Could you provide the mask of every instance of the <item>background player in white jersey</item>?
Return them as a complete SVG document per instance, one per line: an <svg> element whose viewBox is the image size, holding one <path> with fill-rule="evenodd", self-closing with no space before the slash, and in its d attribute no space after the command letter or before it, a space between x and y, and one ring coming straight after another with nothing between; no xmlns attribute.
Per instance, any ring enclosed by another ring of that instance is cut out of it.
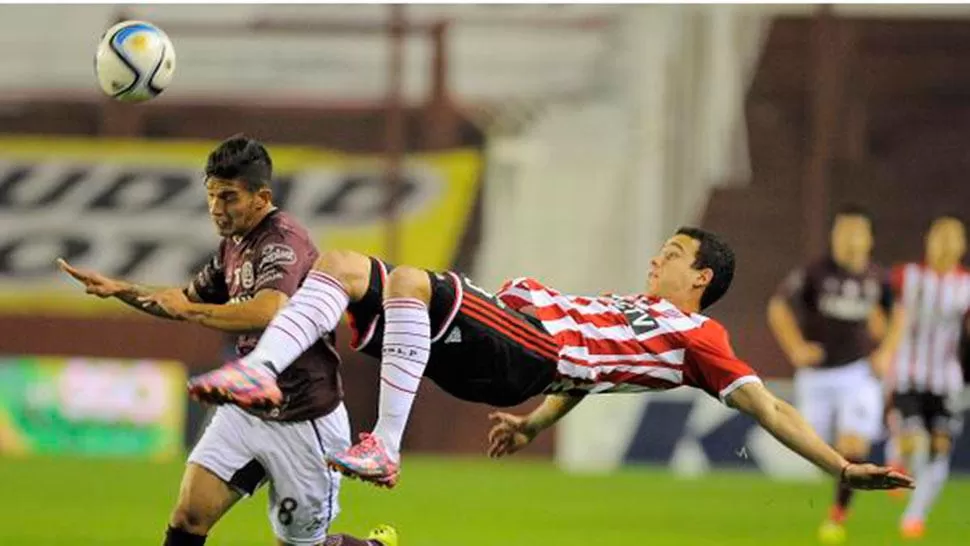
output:
<svg viewBox="0 0 970 546"><path fill-rule="evenodd" d="M459 283L453 274L438 275L404 265L393 270L382 287L386 264L354 253L327 253L318 263L318 275L328 275L326 283L305 284L292 300L322 311L311 316L288 305L274 320L252 355L192 381L194 393L225 402L252 403L253 396L235 397L233 391L263 390L263 402L274 403L277 394L263 362L278 370L287 366L314 337L277 335L271 326L277 323L320 335L332 329L346 305L375 305L383 286L385 331L383 337L380 415L374 434L362 434L363 442L330 459L346 472L379 482L391 483L397 478L399 441L421 376L433 370L440 386L462 398L475 400L477 393L517 393L498 401L510 404L521 401L521 396L544 392L550 395L529 418L495 413L490 452L495 457L515 451L578 404L586 394L662 390L685 386L696 387L751 415L784 444L845 483L862 488L910 487L909 477L872 464L851 464L822 441L792 407L773 396L747 364L734 355L722 325L698 312L717 301L728 289L734 274L734 252L716 236L700 229L683 228L665 244L653 261L646 293L611 297L568 297L529 278L509 282L494 299L467 281ZM253 385L240 388L221 378L243 368L252 371ZM369 324L356 344L371 343L378 321ZM441 299L451 305L450 316L440 319L445 309L438 306ZM535 318L522 320L526 310Z"/></svg>
<svg viewBox="0 0 970 546"><path fill-rule="evenodd" d="M970 273L961 264L966 248L965 226L957 217L948 215L937 218L932 224L925 237L925 261L898 265L893 271L892 282L898 300L906 309L907 325L895 356L890 383L892 387L892 420L898 433L897 446L903 462L911 464L919 439L929 436L929 460L917 473L921 481L910 499L901 523L901 534L909 539L923 536L926 517L949 475L949 461L953 439L963 428L959 417L952 405L964 385L957 350L960 335L967 327L967 312L970 307Z"/></svg>
<svg viewBox="0 0 970 546"><path fill-rule="evenodd" d="M901 334L903 317L901 307L893 303L888 277L869 261L873 240L871 218L865 210L855 205L847 205L837 212L832 223L829 255L804 267L794 270L784 281L768 305L768 317L771 330L796 370L794 380L796 404L817 432L849 460L860 461L869 456L871 443L881 435L884 416L884 394L880 380L887 372L891 356ZM853 491L842 484L837 484L834 504L819 530L820 539L826 542L839 542L845 539L844 523ZM882 344L877 343L874 325L885 325L887 313L891 310L892 319L888 334L882 333Z"/></svg>
<svg viewBox="0 0 970 546"><path fill-rule="evenodd" d="M250 495L267 480L270 485L270 520L280 544L323 544L325 540L345 546L392 546L397 543L394 529L379 527L368 542L343 535L326 536L331 523L338 512L339 473L329 471L322 461L326 453L344 448L350 443L349 424L337 370L340 361L329 337L321 337L278 379L284 398L280 407L270 411L220 407L190 455L164 544L168 546L200 546L215 523L243 496ZM101 297L113 297L156 317L190 321L236 335L236 350L241 355L251 350L261 332L307 275L318 254L307 231L286 214L274 208L270 186L273 165L267 150L258 142L238 135L225 141L210 154L204 174L210 215L222 240L217 252L186 288L150 289L61 263L63 270L85 285L87 292Z"/></svg>

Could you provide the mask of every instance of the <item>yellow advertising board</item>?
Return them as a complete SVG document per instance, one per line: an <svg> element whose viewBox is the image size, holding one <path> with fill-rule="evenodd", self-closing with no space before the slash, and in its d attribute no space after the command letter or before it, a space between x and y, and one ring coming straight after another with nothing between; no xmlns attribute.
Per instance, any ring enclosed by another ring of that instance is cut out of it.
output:
<svg viewBox="0 0 970 546"><path fill-rule="evenodd" d="M100 314L126 311L124 306L87 297L53 267L55 258L64 257L78 266L152 285L183 285L217 248L218 238L206 213L203 174L206 157L217 142L95 139L0 137L0 313ZM321 249L344 248L385 257L386 227L381 208L387 192L379 155L358 155L298 146L269 145L275 172L274 198L279 206L305 223ZM398 198L400 245L397 262L435 269L448 268L456 254L478 192L481 167L479 151L467 149L408 156Z"/></svg>

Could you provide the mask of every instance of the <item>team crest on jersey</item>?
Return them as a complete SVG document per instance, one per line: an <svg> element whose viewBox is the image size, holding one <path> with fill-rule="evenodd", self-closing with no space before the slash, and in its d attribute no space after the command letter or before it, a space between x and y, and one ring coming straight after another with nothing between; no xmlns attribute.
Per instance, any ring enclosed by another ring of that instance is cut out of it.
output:
<svg viewBox="0 0 970 546"><path fill-rule="evenodd" d="M255 278L253 266L251 262L245 261L241 267L240 280L243 288L247 290L252 289L255 283Z"/></svg>

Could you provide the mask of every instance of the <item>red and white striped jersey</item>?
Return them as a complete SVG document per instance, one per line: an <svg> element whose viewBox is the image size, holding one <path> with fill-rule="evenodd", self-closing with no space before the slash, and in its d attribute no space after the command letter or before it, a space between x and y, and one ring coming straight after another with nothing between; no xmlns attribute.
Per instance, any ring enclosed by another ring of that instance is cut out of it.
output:
<svg viewBox="0 0 970 546"><path fill-rule="evenodd" d="M520 278L506 282L497 294L499 300L516 310L532 307L529 312L539 319L558 345L558 379L550 392L581 391L591 393L634 392L671 389L681 386L691 386L723 399L742 384L760 380L750 366L736 357L729 343L726 330L716 321L700 314L684 313L666 300L642 295L588 297L564 295L533 279Z"/></svg>
<svg viewBox="0 0 970 546"><path fill-rule="evenodd" d="M893 388L899 392L916 391L946 395L962 388L963 380L957 353L957 347L967 311L970 306L970 272L961 267L941 275L924 264L911 263L898 266L892 271L892 283L898 299L904 307L907 320L907 326L894 359Z"/></svg>

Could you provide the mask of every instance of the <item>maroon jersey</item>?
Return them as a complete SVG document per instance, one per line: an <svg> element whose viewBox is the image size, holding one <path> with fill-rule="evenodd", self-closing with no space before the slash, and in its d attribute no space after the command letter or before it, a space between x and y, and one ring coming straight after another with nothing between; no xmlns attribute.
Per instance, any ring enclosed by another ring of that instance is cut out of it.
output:
<svg viewBox="0 0 970 546"><path fill-rule="evenodd" d="M878 305L888 312L893 302L893 295L888 277L877 266L871 265L861 274L854 274L842 268L830 258L825 258L806 267L792 271L779 288L778 295L787 299L798 317L805 339L822 344L827 355L818 367L827 368L843 366L868 356L877 346L869 331L868 319Z"/></svg>
<svg viewBox="0 0 970 546"><path fill-rule="evenodd" d="M232 304L251 299L261 290L272 289L292 296L311 269L318 256L318 252L307 231L290 216L280 211L273 211L242 239L223 238L218 251L193 280L192 286L205 303ZM342 398L342 387L338 373L339 359L331 336L321 339L283 372L277 380L284 397L284 403L280 408L269 411L247 410L260 418L284 421L296 421L313 419L327 414L337 407ZM245 355L254 348L262 332L251 332L238 335L235 346L238 356Z"/></svg>

